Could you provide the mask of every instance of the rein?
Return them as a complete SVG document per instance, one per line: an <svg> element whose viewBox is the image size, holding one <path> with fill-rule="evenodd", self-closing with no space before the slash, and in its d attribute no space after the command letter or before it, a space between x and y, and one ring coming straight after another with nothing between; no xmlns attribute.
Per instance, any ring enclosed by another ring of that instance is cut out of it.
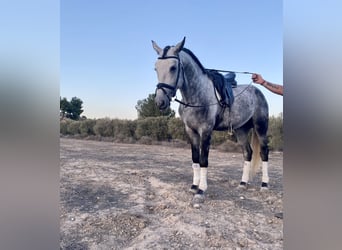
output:
<svg viewBox="0 0 342 250"><path fill-rule="evenodd" d="M215 105L220 104L219 102L206 105L194 105L187 103L185 103L176 98L175 97L174 101L179 103L185 106L186 107L190 107L199 108L211 106Z"/></svg>
<svg viewBox="0 0 342 250"><path fill-rule="evenodd" d="M177 102L185 106L186 107L201 108L216 105L218 104L221 105L219 102L214 103L205 105L193 105L189 103L185 103L178 99L177 100L177 96L174 100L171 99L176 95L179 78L180 70L182 68L182 72L183 82L185 82L185 78L183 66L180 61L180 58L177 56L165 56L163 55L162 57L158 57L158 60L171 59L177 59L178 63L178 70L177 75L176 82L175 86L165 83L158 83L156 87L156 91L160 88L167 97L168 97L169 101L173 101ZM250 72L246 72L230 71L226 70L208 69L210 70L214 70L220 72L230 73L247 74L254 74ZM238 97L240 95L251 86L252 82L247 86L247 87L234 97ZM165 88L168 89L172 90L172 97L170 97L165 89ZM215 95L218 100L217 95L215 90Z"/></svg>

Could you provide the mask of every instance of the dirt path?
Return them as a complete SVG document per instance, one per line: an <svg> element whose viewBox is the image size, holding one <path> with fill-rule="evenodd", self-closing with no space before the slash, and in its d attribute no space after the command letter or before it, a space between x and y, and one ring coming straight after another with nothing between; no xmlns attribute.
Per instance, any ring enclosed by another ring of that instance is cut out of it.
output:
<svg viewBox="0 0 342 250"><path fill-rule="evenodd" d="M210 153L208 175L208 188L205 202L200 209L193 208L191 201L193 196L188 190L192 182L191 154L189 149L160 146L152 146L67 139L60 138L60 203L61 249L261 249L283 249L283 220L274 216L282 210L283 189L282 184L282 153L271 153L269 162L270 190L265 192L259 192L260 174L255 178L248 190L240 190L236 188L241 178L243 157L241 153L224 153L212 149Z"/></svg>

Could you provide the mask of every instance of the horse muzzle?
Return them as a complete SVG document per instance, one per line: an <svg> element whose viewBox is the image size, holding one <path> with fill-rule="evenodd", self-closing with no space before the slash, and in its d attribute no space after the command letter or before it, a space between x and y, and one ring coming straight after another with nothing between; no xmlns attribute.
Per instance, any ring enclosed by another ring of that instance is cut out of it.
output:
<svg viewBox="0 0 342 250"><path fill-rule="evenodd" d="M170 106L170 102L173 96L175 96L176 88L168 84L164 83L158 83L157 86L155 96L155 102L157 106L160 110L164 110L168 108Z"/></svg>
<svg viewBox="0 0 342 250"><path fill-rule="evenodd" d="M156 91L155 102L156 106L161 110L163 110L167 109L170 105L170 99L167 94L166 94L162 91Z"/></svg>

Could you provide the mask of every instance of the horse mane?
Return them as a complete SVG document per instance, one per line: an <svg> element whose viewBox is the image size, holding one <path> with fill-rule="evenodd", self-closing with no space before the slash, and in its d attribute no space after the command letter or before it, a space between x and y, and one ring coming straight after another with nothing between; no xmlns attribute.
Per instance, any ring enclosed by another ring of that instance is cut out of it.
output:
<svg viewBox="0 0 342 250"><path fill-rule="evenodd" d="M194 55L192 51L188 49L183 47L182 50L183 51L189 55L190 55L190 56L198 65L201 69L204 74L208 73L207 72L207 71L196 56Z"/></svg>
<svg viewBox="0 0 342 250"><path fill-rule="evenodd" d="M220 103L221 105L231 107L234 101L234 97L232 89L231 83L226 80L223 75L216 70L211 70L204 68L204 67L199 60L193 53L193 52L186 48L181 49L190 56L200 68L202 70L203 74L205 74L210 78L213 83L215 88L219 93L221 97Z"/></svg>

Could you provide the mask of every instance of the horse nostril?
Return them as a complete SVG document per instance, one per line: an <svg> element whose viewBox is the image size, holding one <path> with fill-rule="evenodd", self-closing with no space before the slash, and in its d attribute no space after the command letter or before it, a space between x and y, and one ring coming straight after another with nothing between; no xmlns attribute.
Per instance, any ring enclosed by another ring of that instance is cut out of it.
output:
<svg viewBox="0 0 342 250"><path fill-rule="evenodd" d="M157 107L161 110L165 109L167 105L165 101L166 100L161 100L159 101L158 101L155 103Z"/></svg>
<svg viewBox="0 0 342 250"><path fill-rule="evenodd" d="M159 106L159 108L165 105L165 104L164 100L159 100L161 101L156 101L156 103L155 103L158 108Z"/></svg>

